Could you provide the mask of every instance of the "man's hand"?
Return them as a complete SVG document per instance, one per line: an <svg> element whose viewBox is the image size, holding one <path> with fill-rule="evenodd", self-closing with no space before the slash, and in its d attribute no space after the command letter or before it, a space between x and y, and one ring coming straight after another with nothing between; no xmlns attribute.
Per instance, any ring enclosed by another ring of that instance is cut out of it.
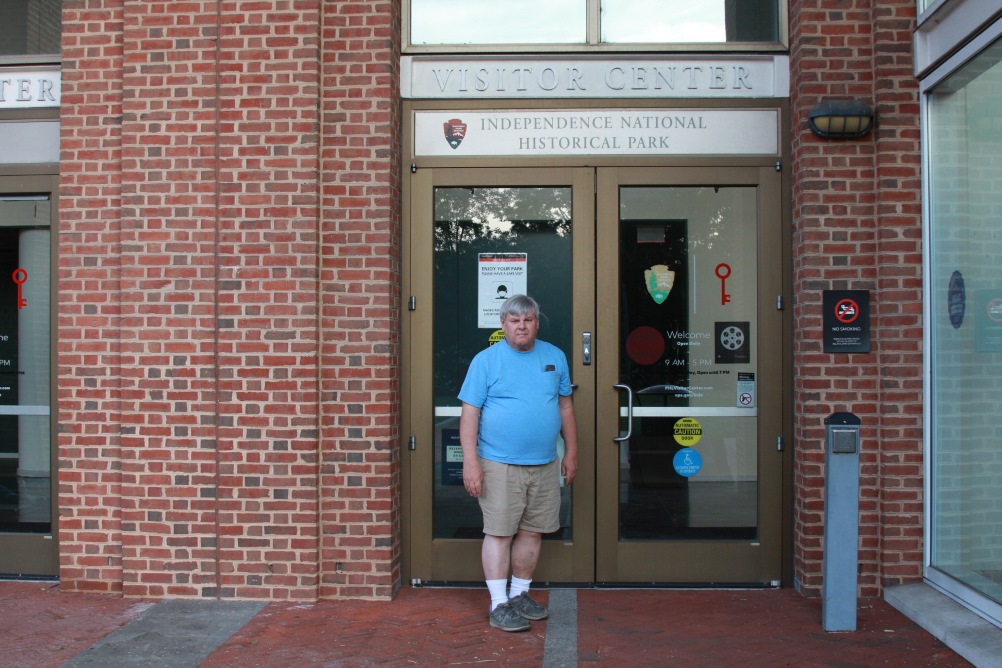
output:
<svg viewBox="0 0 1002 668"><path fill-rule="evenodd" d="M477 497L481 494L483 479L483 473L481 465L477 459L464 459L463 470L463 480L466 491L473 497Z"/></svg>
<svg viewBox="0 0 1002 668"><path fill-rule="evenodd" d="M463 478L464 486L469 494L474 497L478 497L481 493L483 480L483 472L477 453L477 441L479 429L480 409L464 402L463 401L460 420L460 439L463 455Z"/></svg>
<svg viewBox="0 0 1002 668"><path fill-rule="evenodd" d="M570 485L575 477L578 469L578 462L577 453L565 452L561 465L561 474L564 476L566 485Z"/></svg>

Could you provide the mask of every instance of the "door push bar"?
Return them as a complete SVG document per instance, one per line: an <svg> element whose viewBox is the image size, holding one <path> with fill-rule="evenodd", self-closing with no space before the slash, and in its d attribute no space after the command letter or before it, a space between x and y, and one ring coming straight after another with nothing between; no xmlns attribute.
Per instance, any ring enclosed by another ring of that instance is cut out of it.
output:
<svg viewBox="0 0 1002 668"><path fill-rule="evenodd" d="M622 384L617 384L612 387L618 390L625 390L627 393L627 431L624 436L616 437L612 439L615 442L619 443L627 441L631 438L632 432L633 406L633 394L631 389L628 385Z"/></svg>

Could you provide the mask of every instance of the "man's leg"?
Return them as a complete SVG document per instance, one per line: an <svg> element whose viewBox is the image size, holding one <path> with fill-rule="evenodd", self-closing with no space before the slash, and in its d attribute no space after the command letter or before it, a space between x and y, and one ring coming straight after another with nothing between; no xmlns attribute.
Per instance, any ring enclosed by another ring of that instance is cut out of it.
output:
<svg viewBox="0 0 1002 668"><path fill-rule="evenodd" d="M520 529L515 536L512 546L512 562L513 572L509 603L518 614L529 620L541 620L547 618L548 612L545 607L533 600L529 595L529 590L534 572L541 552L542 538L541 533Z"/></svg>
<svg viewBox="0 0 1002 668"><path fill-rule="evenodd" d="M512 536L493 536L485 533L482 549L482 563L486 581L491 597L491 610L507 600L508 573L510 566L510 555Z"/></svg>
<svg viewBox="0 0 1002 668"><path fill-rule="evenodd" d="M542 534L535 532L519 529L511 544L511 558L512 574L516 577L527 580L532 579L540 554L542 539Z"/></svg>

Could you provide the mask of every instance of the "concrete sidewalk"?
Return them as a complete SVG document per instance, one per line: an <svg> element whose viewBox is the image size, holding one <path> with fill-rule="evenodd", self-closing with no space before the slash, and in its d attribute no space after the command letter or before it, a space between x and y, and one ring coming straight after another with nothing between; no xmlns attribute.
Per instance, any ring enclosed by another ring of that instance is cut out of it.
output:
<svg viewBox="0 0 1002 668"><path fill-rule="evenodd" d="M821 629L821 601L804 598L792 590L645 590L569 589L533 590L534 597L551 608L551 618L522 633L507 634L487 626L487 590L465 589L403 588L392 602L330 601L315 603L269 603L234 601L146 601L62 592L56 583L0 582L0 665L15 668L39 668L65 666L230 667L275 666L383 666L511 664L557 667L597 664L611 666L840 666L932 666L950 668L971 665L882 600L861 601L855 633L827 633Z"/></svg>

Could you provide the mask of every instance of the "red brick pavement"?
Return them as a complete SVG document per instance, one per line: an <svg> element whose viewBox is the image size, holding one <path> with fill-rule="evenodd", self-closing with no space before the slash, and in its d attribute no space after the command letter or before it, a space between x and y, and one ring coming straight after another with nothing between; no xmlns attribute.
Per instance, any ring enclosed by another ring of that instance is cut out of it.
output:
<svg viewBox="0 0 1002 668"><path fill-rule="evenodd" d="M578 665L629 666L851 667L892 666L958 668L969 664L881 600L862 601L856 633L825 633L821 628L821 603L790 590L767 591L594 590L577 590ZM487 626L487 590L403 588L393 601L325 601L317 603L272 603L202 663L203 668L312 666L543 665L547 622L536 622L529 632L508 634ZM62 593L55 584L0 582L0 665L18 668L55 668L137 616L152 603L116 597ZM548 603L548 591L533 591L539 602Z"/></svg>

